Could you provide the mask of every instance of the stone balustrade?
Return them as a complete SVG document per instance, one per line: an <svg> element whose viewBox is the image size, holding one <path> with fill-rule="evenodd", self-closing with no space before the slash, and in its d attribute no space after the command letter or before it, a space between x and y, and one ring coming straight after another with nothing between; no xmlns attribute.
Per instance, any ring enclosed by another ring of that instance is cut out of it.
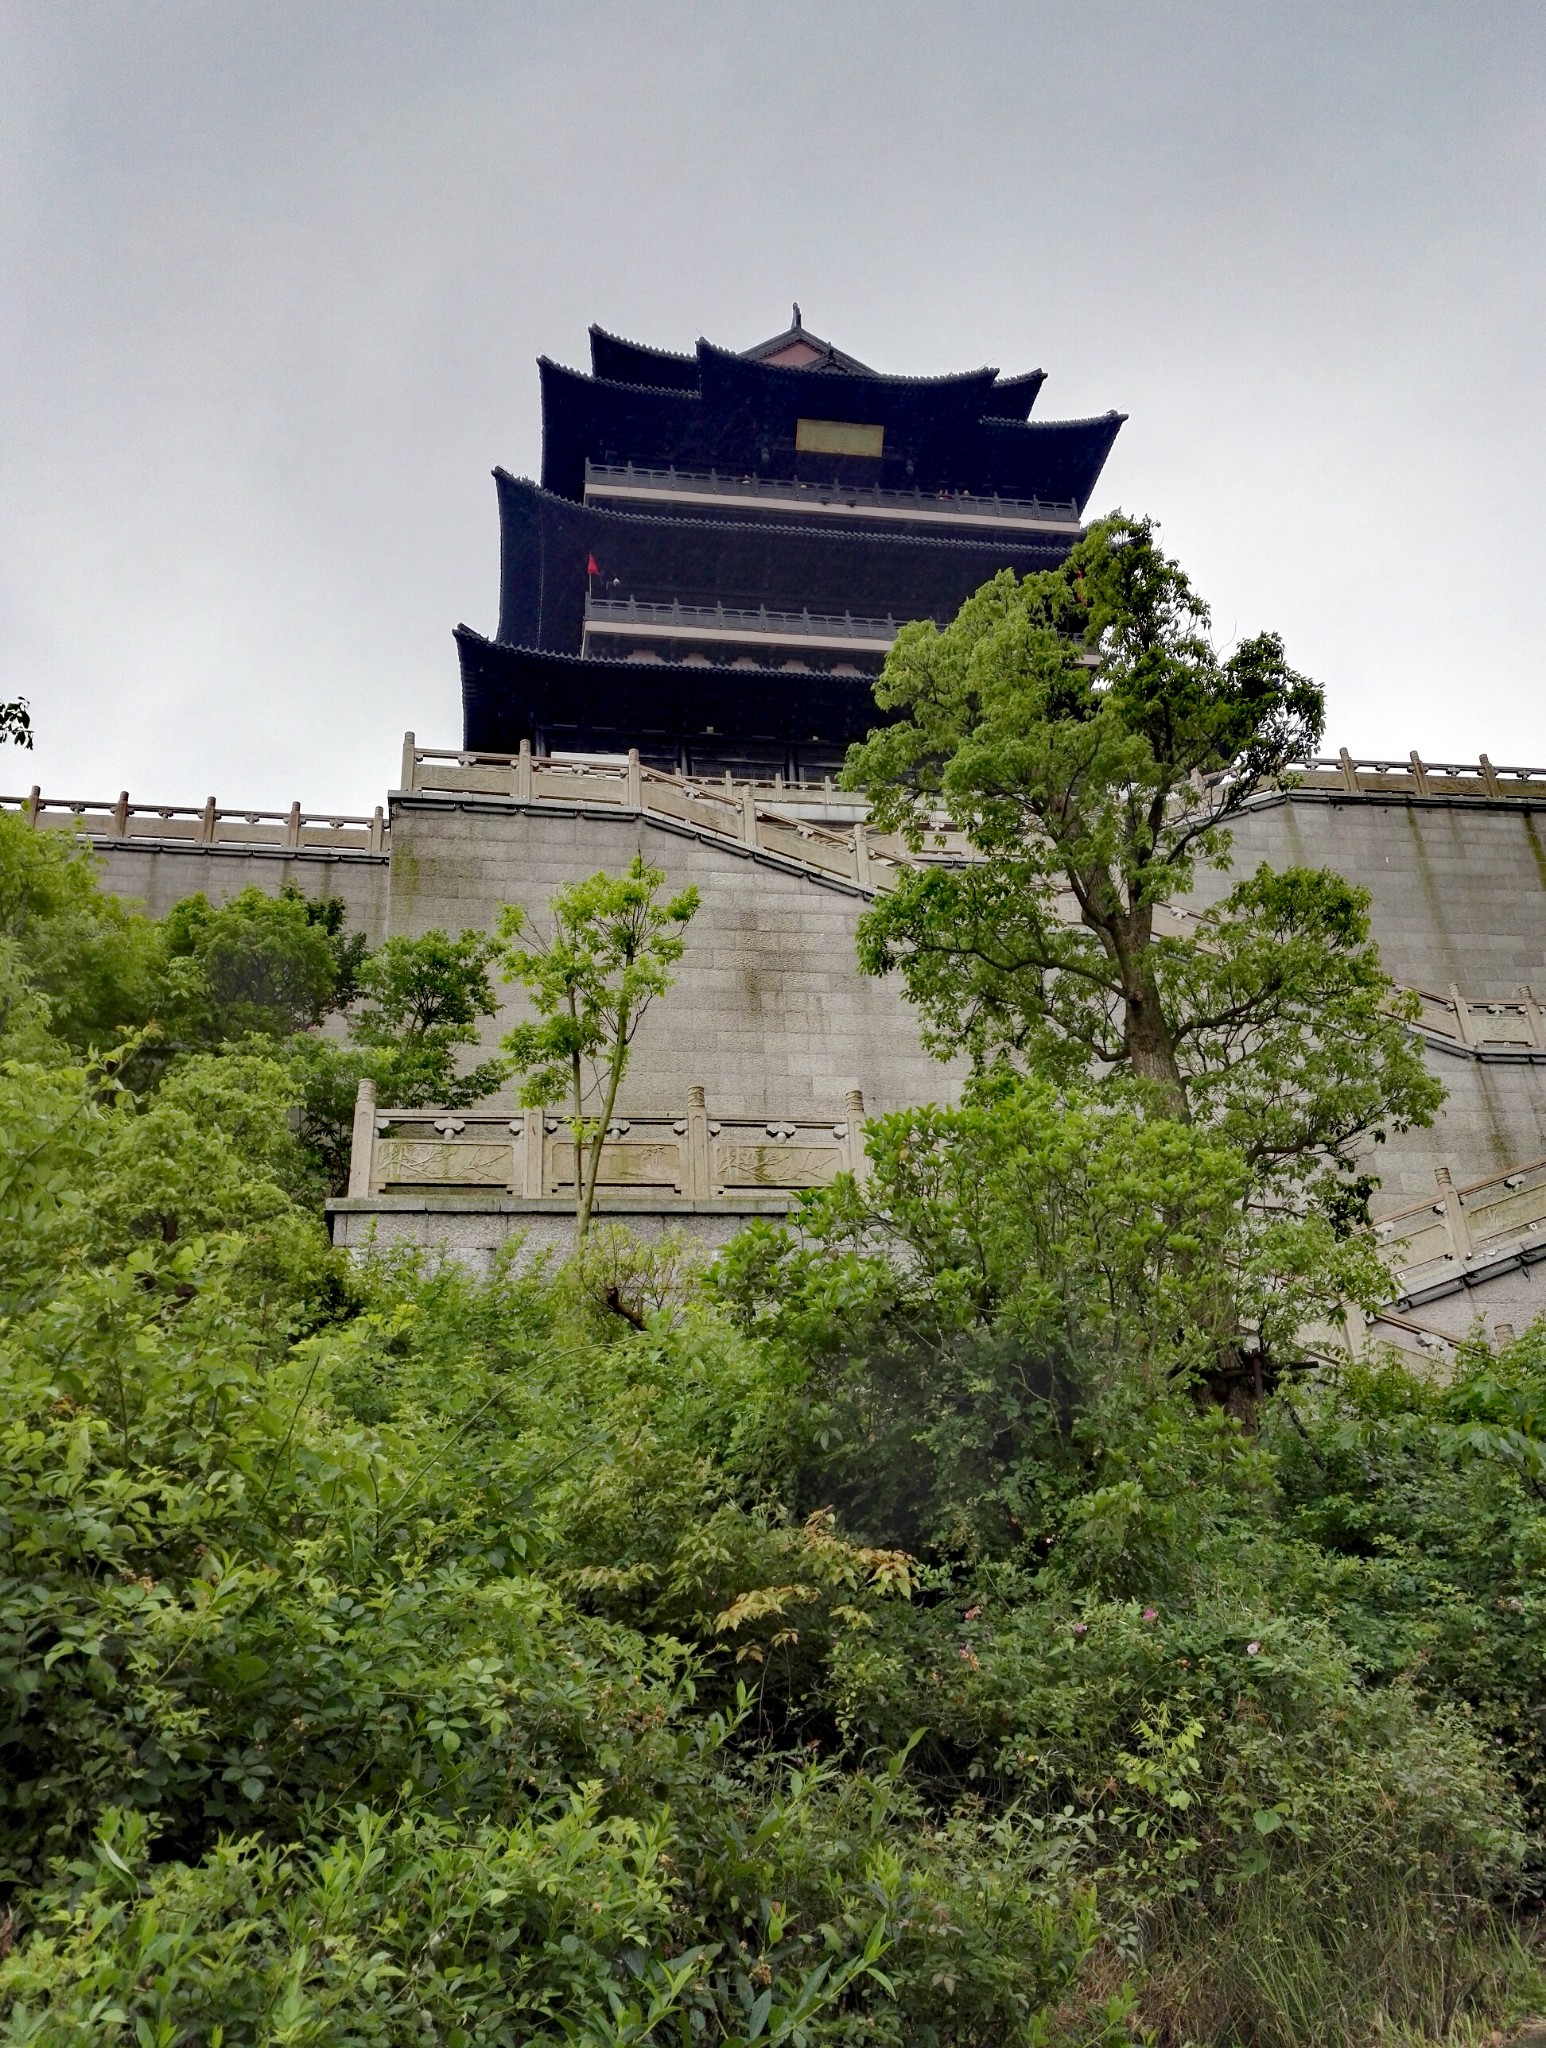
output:
<svg viewBox="0 0 1546 2048"><path fill-rule="evenodd" d="M850 1090L836 1119L726 1119L712 1116L702 1087L693 1086L681 1112L616 1118L608 1127L599 1162L597 1189L611 1200L631 1199L644 1208L666 1197L708 1202L751 1195L786 1195L826 1186L844 1169L862 1176L864 1103L860 1090ZM511 1117L477 1111L377 1109L373 1083L361 1082L355 1109L349 1191L351 1201L404 1193L501 1193L535 1202L574 1195L575 1151L571 1125L555 1111L524 1110Z"/></svg>
<svg viewBox="0 0 1546 2048"><path fill-rule="evenodd" d="M785 858L874 892L887 889L910 856L898 841L867 830L863 796L823 782L681 776L642 765L635 750L626 756L535 756L526 743L514 755L421 747L412 732L404 736L401 793L505 797L521 803L610 808L660 816ZM200 806L137 802L124 791L114 800L52 797L35 787L25 796L0 796L0 809L21 813L35 825L75 830L105 846L152 845L385 856L390 846L390 822L379 805L370 816L305 812L297 801L284 811L222 806L212 797ZM1494 765L1484 754L1477 763L1432 763L1411 752L1405 761L1356 758L1345 751L1294 766L1284 787L1323 796L1434 801L1524 801L1546 805L1546 768ZM960 859L967 853L962 835L944 830L922 858Z"/></svg>
<svg viewBox="0 0 1546 2048"><path fill-rule="evenodd" d="M830 777L820 782L795 782L778 775L760 779L686 777L639 765L637 756L533 755L527 743L515 754L423 748L410 731L404 739L401 787L406 794L421 791L509 796L525 802L592 801L674 814L661 796L671 788L734 803L749 794L753 803L850 813L865 809L861 794L838 789ZM1493 764L1485 753L1475 763L1429 762L1414 751L1404 757L1354 757L1344 748L1336 754L1291 764L1281 785L1262 793L1271 802L1289 789L1336 797L1411 798L1434 801L1521 801L1546 805L1546 767ZM1227 773L1205 786L1227 788Z"/></svg>
<svg viewBox="0 0 1546 2048"><path fill-rule="evenodd" d="M409 733L402 752L404 793L505 797L519 803L642 813L770 855L878 894L894 886L899 870L912 858L897 840L869 832L862 799L831 784L809 784L678 776L642 765L636 749L620 757L537 757L525 742L516 755L463 753L419 748ZM962 835L949 833L932 852L934 858L965 858Z"/></svg>
<svg viewBox="0 0 1546 2048"><path fill-rule="evenodd" d="M1377 1241L1395 1262L1406 1301L1419 1302L1475 1279L1502 1263L1531 1264L1546 1257L1546 1159L1536 1159L1484 1180L1456 1187L1447 1168L1436 1168L1436 1196L1432 1202L1411 1205L1381 1218L1376 1226Z"/></svg>
<svg viewBox="0 0 1546 2048"><path fill-rule="evenodd" d="M610 1212L723 1208L730 1223L750 1198L784 1198L826 1186L843 1170L865 1178L863 1094L849 1091L840 1117L831 1121L723 1119L712 1116L702 1087L692 1087L683 1112L619 1117L607 1128L596 1185ZM450 1215L458 1203L508 1197L538 1207L574 1198L575 1153L570 1124L554 1111L526 1110L513 1117L438 1109L378 1109L373 1084L362 1082L357 1099L348 1198L351 1204L416 1195ZM1397 1302L1407 1307L1481 1284L1497 1272L1546 1260L1546 1159L1538 1159L1488 1179L1456 1187L1446 1169L1438 1169L1436 1199L1395 1211L1376 1222L1376 1237L1398 1275Z"/></svg>
<svg viewBox="0 0 1546 2048"><path fill-rule="evenodd" d="M1427 762L1414 750L1405 757L1354 757L1344 748L1335 755L1295 764L1289 774L1293 787L1338 796L1484 801L1521 800L1546 803L1546 767L1494 765L1484 753L1475 764Z"/></svg>
<svg viewBox="0 0 1546 2048"><path fill-rule="evenodd" d="M1540 1271L1546 1259L1546 1159L1539 1158L1483 1180L1457 1186L1447 1168L1436 1168L1436 1199L1394 1211L1376 1224L1377 1237L1396 1270L1399 1285L1391 1303L1373 1319L1366 1340L1393 1344L1445 1367L1468 1334L1478 1331L1504 1343L1541 1315Z"/></svg>
<svg viewBox="0 0 1546 2048"><path fill-rule="evenodd" d="M0 809L21 813L32 826L70 829L106 845L176 845L233 850L313 851L385 855L389 850L389 828L383 808L378 805L370 816L306 813L297 801L284 811L221 807L212 796L200 807L132 802L125 790L116 801L46 797L36 785L26 797L0 796Z"/></svg>

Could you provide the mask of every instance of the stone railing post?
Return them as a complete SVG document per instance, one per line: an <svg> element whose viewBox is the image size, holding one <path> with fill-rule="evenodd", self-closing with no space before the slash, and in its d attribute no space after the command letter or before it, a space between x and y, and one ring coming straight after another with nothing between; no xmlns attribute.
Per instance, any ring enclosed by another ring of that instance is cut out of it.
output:
<svg viewBox="0 0 1546 2048"><path fill-rule="evenodd" d="M868 1179L869 1165L864 1143L865 1106L862 1091L856 1088L846 1092L844 1100L845 1134L844 1142L847 1166L861 1187Z"/></svg>
<svg viewBox="0 0 1546 2048"><path fill-rule="evenodd" d="M521 1126L522 1164L520 1192L527 1198L539 1199L545 1192L544 1179L545 1118L543 1110L528 1108L524 1113Z"/></svg>
<svg viewBox="0 0 1546 2048"><path fill-rule="evenodd" d="M415 733L411 729L404 734L400 775L400 788L407 793L413 793L417 787L417 754Z"/></svg>
<svg viewBox="0 0 1546 2048"><path fill-rule="evenodd" d="M129 796L127 790L121 791L114 809L114 822L113 829L115 839L122 841L128 838Z"/></svg>
<svg viewBox="0 0 1546 2048"><path fill-rule="evenodd" d="M298 801L293 801L289 811L286 826L285 845L287 849L298 849L301 844L301 808Z"/></svg>
<svg viewBox="0 0 1546 2048"><path fill-rule="evenodd" d="M1447 987L1455 1018L1457 1037L1462 1046L1474 1049L1475 1040L1472 1031L1468 1003L1456 984L1452 982Z"/></svg>
<svg viewBox="0 0 1546 2048"><path fill-rule="evenodd" d="M354 1112L348 1186L348 1194L351 1199L368 1198L372 1191L376 1114L376 1087L373 1081L363 1078L358 1085Z"/></svg>
<svg viewBox="0 0 1546 2048"><path fill-rule="evenodd" d="M207 799L203 811L200 832L200 843L207 845L214 845L216 836L217 812L216 799L212 796Z"/></svg>
<svg viewBox="0 0 1546 2048"><path fill-rule="evenodd" d="M1426 795L1430 793L1426 767L1417 751L1412 749L1409 756L1410 766L1413 779L1415 793Z"/></svg>
<svg viewBox="0 0 1546 2048"><path fill-rule="evenodd" d="M627 757L626 784L626 807L637 812L643 808L642 772L638 748L630 746Z"/></svg>
<svg viewBox="0 0 1546 2048"><path fill-rule="evenodd" d="M759 844L755 796L750 784L743 786L741 798L741 836L745 844L754 848Z"/></svg>
<svg viewBox="0 0 1546 2048"><path fill-rule="evenodd" d="M511 794L517 801L528 803L532 801L534 788L531 741L522 738L514 764Z"/></svg>
<svg viewBox="0 0 1546 2048"><path fill-rule="evenodd" d="M385 825L383 808L379 805L374 808L369 837L369 843L371 851L382 851L385 844Z"/></svg>
<svg viewBox="0 0 1546 2048"><path fill-rule="evenodd" d="M1521 985L1518 993L1523 1002L1528 1023L1530 1027L1532 1044L1537 1050L1546 1050L1546 1008L1529 985Z"/></svg>
<svg viewBox="0 0 1546 2048"><path fill-rule="evenodd" d="M1485 789L1488 795L1495 797L1502 796L1501 788L1496 771L1487 754L1482 752L1479 757L1479 764Z"/></svg>
<svg viewBox="0 0 1546 2048"><path fill-rule="evenodd" d="M1453 1186L1451 1170L1447 1167L1435 1168L1436 1182L1440 1191L1440 1202L1451 1250L1457 1261L1463 1262L1472 1250L1467 1221L1459 1193Z"/></svg>
<svg viewBox="0 0 1546 2048"><path fill-rule="evenodd" d="M1358 795L1360 791L1356 767L1348 750L1344 747L1339 750L1338 760L1345 788L1349 794Z"/></svg>
<svg viewBox="0 0 1546 2048"><path fill-rule="evenodd" d="M687 1123L685 1171L683 1181L684 1192L692 1199L706 1199L711 1192L710 1161L710 1137L704 1087L696 1084L689 1087Z"/></svg>
<svg viewBox="0 0 1546 2048"><path fill-rule="evenodd" d="M853 825L853 841L855 868L855 879L858 886L867 890L871 887L871 876L866 821L860 818Z"/></svg>
<svg viewBox="0 0 1546 2048"><path fill-rule="evenodd" d="M36 828L41 804L41 790L39 785L33 785L28 798L23 807L23 812L30 827Z"/></svg>

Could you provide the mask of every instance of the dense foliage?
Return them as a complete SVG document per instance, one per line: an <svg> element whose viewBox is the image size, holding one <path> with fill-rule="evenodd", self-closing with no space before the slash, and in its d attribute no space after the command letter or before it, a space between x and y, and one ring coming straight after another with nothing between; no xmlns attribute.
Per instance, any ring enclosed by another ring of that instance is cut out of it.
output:
<svg viewBox="0 0 1546 2048"><path fill-rule="evenodd" d="M1361 1235L1297 1215L1276 1236L1243 1216L1253 1166L1226 1129L1044 1076L987 1075L963 1105L874 1125L868 1175L811 1200L786 1229L747 1232L714 1267L598 1229L564 1268L344 1261L327 1243L308 1093L326 1062L454 1060L486 1013L483 942L440 935L364 957L325 908L191 905L159 925L112 905L70 843L0 817L0 1698L0 2041L59 2044L874 2043L1361 2042L1462 2037L1537 2006L1546 1532L1546 1332L1467 1353L1442 1386L1379 1359L1288 1375L1263 1400L1213 1398L1218 1351L1248 1328L1279 1355L1303 1318L1375 1281Z"/></svg>
<svg viewBox="0 0 1546 2048"><path fill-rule="evenodd" d="M1276 635L1256 635L1225 656L1211 642L1207 607L1147 522L1118 516L1095 523L1058 570L1019 579L1006 570L981 589L944 630L925 620L902 628L876 690L896 718L851 752L845 780L868 791L875 821L922 849L945 822L971 845L973 862L913 870L863 920L860 957L871 972L900 971L938 1050L1065 1081L1141 1084L1173 1118L1208 1123L1240 1153L1269 1200L1337 1215L1357 1208L1369 1188L1354 1166L1360 1140L1429 1121L1439 1100L1369 934L1369 895L1329 870L1258 868L1191 919L1168 911L1230 857L1229 821L1278 774L1315 752L1325 716L1321 689L1291 669Z"/></svg>

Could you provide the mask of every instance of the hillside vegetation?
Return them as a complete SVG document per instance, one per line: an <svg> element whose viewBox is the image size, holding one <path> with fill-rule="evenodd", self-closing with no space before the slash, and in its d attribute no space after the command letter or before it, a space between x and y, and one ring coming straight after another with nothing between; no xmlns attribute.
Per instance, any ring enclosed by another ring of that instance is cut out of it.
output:
<svg viewBox="0 0 1546 2048"><path fill-rule="evenodd" d="M1082 962L966 961L977 1072L963 1103L873 1124L868 1181L841 1180L783 1226L748 1229L712 1267L594 1225L575 1260L474 1278L451 1263L335 1254L321 1218L362 1074L397 1101L475 1099L499 1071L457 1069L492 1002L490 941L438 933L364 954L330 906L251 895L148 922L103 896L84 848L0 816L0 1856L0 2041L147 2047L562 2044L1261 2044L1475 2041L1542 2007L1536 1924L1546 1792L1546 1329L1495 1352L1473 1343L1442 1385L1391 1362L1309 1362L1296 1334L1380 1290L1351 1140L1432 1106L1398 1036L1337 1021L1385 1014L1362 899L1314 879L1232 900L1233 950L1201 968L1152 948L1110 997L1143 1009L1129 1065L1074 1053L1106 1027L1056 986ZM886 909L871 945L910 960L937 1029L952 1008L926 889ZM1216 998L1224 960L1259 1010L1270 1074L1191 1025ZM1282 920L1284 976L1247 945L1251 917ZM1064 946L1031 905L1021 937Z"/></svg>

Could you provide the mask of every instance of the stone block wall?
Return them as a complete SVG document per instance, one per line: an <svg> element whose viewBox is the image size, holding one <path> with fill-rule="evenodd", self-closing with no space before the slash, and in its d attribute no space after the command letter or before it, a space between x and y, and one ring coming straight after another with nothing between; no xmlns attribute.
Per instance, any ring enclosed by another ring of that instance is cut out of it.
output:
<svg viewBox="0 0 1546 2048"><path fill-rule="evenodd" d="M151 916L163 917L175 903L197 892L220 904L250 886L276 893L288 882L310 897L340 896L348 906L350 928L364 932L373 945L388 934L389 863L387 855L335 854L258 847L181 845L176 843L124 844L96 842L104 886L118 896L138 901Z"/></svg>
<svg viewBox="0 0 1546 2048"><path fill-rule="evenodd" d="M870 1112L881 1112L947 1096L955 1084L953 1071L927 1055L899 988L861 976L855 960L855 927L867 900L856 888L808 875L765 855L652 818L491 800L414 797L393 801L390 929L414 935L432 927L489 929L505 902L519 902L539 924L557 887L603 868L618 873L638 852L665 871L669 891L696 884L703 904L688 930L676 985L644 1020L635 1048L623 1107L642 1113L676 1106L692 1083L704 1086L711 1114L753 1118L841 1113L846 1092L858 1087ZM517 992L510 990L506 1009L484 1034L491 1045L521 1013Z"/></svg>
<svg viewBox="0 0 1546 2048"><path fill-rule="evenodd" d="M853 885L815 875L773 855L662 819L549 801L523 806L506 797L417 793L392 799L390 855L231 846L98 844L108 886L159 914L196 889L220 901L249 885L343 896L354 925L375 942L390 932L491 927L502 904L516 900L539 919L556 887L602 868L619 871L638 849L666 871L671 889L693 882L703 897L675 988L646 1020L637 1045L623 1113L675 1109L693 1082L705 1087L711 1112L738 1117L840 1115L847 1090L860 1088L871 1112L953 1097L960 1073L926 1056L898 984L864 978L854 962L854 930L866 900ZM1454 984L1472 998L1507 999L1524 983L1546 996L1546 806L1519 799L1428 801L1303 791L1252 810L1235 823L1234 873L1264 861L1331 866L1371 890L1375 935L1396 979L1443 994ZM1442 1164L1462 1185L1546 1154L1546 1065L1470 1059L1435 1050L1428 1055L1450 1096L1434 1129L1397 1138L1375 1155L1383 1210L1426 1197ZM1228 875L1201 876L1194 902L1211 902L1229 886ZM519 1011L514 991L484 1038L492 1046Z"/></svg>
<svg viewBox="0 0 1546 2048"><path fill-rule="evenodd" d="M1200 876L1194 902L1209 903L1227 892L1234 878L1259 864L1329 866L1370 891L1373 929L1387 970L1400 982L1445 994L1452 983L1472 998L1508 999L1523 983L1546 995L1546 808L1518 801L1434 802L1300 793L1251 810L1234 824L1233 871ZM1374 1151L1372 1163L1383 1179L1377 1209L1389 1209L1432 1193L1435 1166L1449 1166L1457 1183L1474 1181L1546 1154L1546 1064L1508 1064L1429 1051L1429 1062L1449 1093L1434 1127L1407 1134Z"/></svg>
<svg viewBox="0 0 1546 2048"><path fill-rule="evenodd" d="M1453 982L1472 997L1507 998L1524 982L1546 994L1546 807L1519 802L1385 801L1375 797L1340 798L1304 792L1251 810L1234 824L1233 874L1200 877L1196 901L1210 902L1227 891L1234 877L1260 864L1329 866L1371 891L1374 929L1387 970L1399 981L1443 992Z"/></svg>

